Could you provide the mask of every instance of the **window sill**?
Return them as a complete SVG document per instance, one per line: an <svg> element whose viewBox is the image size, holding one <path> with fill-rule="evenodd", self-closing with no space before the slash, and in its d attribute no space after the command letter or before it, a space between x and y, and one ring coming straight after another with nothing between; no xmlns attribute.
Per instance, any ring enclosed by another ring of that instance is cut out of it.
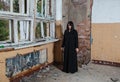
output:
<svg viewBox="0 0 120 82"><path fill-rule="evenodd" d="M51 40L39 41L41 42L36 41L28 45L24 45L16 47L14 47L14 49L18 49L30 47L42 45L49 43L55 42L59 40L57 39L51 39Z"/></svg>
<svg viewBox="0 0 120 82"><path fill-rule="evenodd" d="M18 44L10 46L11 45L7 46L9 45L5 46L3 47L5 48L0 48L0 52L8 51L13 50L25 48L31 47L38 46L50 43L58 41L60 39L49 39L51 40L39 41L30 42L28 43Z"/></svg>

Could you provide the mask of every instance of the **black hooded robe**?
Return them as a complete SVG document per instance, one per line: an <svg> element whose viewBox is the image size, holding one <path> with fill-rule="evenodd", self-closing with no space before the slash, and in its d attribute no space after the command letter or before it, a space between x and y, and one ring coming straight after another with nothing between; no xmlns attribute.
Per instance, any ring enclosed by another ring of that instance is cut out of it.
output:
<svg viewBox="0 0 120 82"><path fill-rule="evenodd" d="M78 71L77 60L77 54L75 49L78 48L78 36L77 31L73 29L73 30L70 31L70 32L67 30L65 30L63 41L62 46L64 49L64 55L63 59L64 57L63 67L63 71L67 73L70 73L68 72L73 73Z"/></svg>

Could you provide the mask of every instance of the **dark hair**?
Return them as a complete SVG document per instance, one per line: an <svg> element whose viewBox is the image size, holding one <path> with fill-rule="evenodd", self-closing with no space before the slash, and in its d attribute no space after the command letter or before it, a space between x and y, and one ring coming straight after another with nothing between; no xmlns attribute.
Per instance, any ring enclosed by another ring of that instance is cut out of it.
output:
<svg viewBox="0 0 120 82"><path fill-rule="evenodd" d="M69 30L68 26L70 25L71 26L71 30L75 29L74 28L74 23L72 21L68 21L67 26L67 30Z"/></svg>

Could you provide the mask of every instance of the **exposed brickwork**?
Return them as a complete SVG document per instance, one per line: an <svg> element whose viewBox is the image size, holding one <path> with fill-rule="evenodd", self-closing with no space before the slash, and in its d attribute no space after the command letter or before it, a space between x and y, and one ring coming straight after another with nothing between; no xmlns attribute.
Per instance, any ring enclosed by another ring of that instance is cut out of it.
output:
<svg viewBox="0 0 120 82"><path fill-rule="evenodd" d="M89 50L91 50L90 43L90 27L88 23L88 20L87 20L85 21L84 21L80 23L78 24L80 25L77 25L78 34L79 42L79 46L80 52L78 54L78 59L79 65L84 64L90 63L89 62L91 58L90 57L91 53L90 55L91 51Z"/></svg>

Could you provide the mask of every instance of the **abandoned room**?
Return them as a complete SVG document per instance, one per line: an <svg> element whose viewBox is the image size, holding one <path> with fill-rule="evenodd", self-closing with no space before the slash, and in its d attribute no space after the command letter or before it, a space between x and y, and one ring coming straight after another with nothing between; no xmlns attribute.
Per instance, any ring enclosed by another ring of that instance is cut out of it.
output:
<svg viewBox="0 0 120 82"><path fill-rule="evenodd" d="M120 82L120 24L120 0L0 0L0 82ZM62 44L64 36L64 32L66 29L68 21L73 21L74 25L74 29L77 31L78 35L77 34L78 40L78 46L79 50L77 53L77 61L78 71L75 73L66 73L62 71L63 67L64 57L64 53L61 49Z"/></svg>

